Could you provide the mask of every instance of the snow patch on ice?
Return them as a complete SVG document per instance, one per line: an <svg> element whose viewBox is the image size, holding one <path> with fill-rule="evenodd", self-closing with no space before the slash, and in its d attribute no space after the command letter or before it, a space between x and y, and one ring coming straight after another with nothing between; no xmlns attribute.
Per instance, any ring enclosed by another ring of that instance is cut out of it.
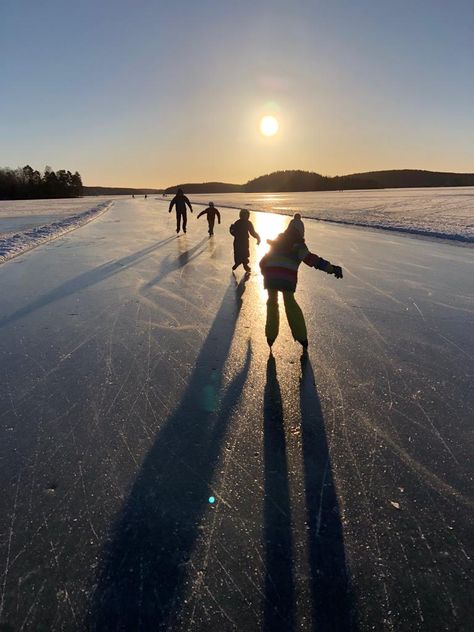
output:
<svg viewBox="0 0 474 632"><path fill-rule="evenodd" d="M107 200L83 212L64 218L59 221L33 228L29 230L5 237L0 238L0 264L28 251L42 244L53 240L88 223L111 208L113 201Z"/></svg>

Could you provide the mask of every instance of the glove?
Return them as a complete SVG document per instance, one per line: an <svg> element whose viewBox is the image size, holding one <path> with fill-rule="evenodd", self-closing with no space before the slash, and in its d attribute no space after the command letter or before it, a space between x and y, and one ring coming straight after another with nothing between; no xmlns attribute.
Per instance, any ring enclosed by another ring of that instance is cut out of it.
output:
<svg viewBox="0 0 474 632"><path fill-rule="evenodd" d="M333 273L337 280L338 279L342 279L343 277L343 272L341 266L335 265L333 263L332 267L333 269Z"/></svg>

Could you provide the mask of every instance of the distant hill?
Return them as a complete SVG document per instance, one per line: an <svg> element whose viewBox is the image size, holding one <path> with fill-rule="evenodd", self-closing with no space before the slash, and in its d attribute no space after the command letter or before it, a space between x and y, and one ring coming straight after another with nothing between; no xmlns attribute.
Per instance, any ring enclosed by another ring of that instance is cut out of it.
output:
<svg viewBox="0 0 474 632"><path fill-rule="evenodd" d="M243 185L218 182L208 182L204 183L189 183L181 184L171 187L165 188L164 193L176 193L177 188L182 188L187 193L218 193L241 192L243 191Z"/></svg>
<svg viewBox="0 0 474 632"><path fill-rule="evenodd" d="M83 188L83 196L121 195L140 195L149 194L162 193L163 189L137 189L133 188L113 187L105 187L95 186L91 187L85 186Z"/></svg>
<svg viewBox="0 0 474 632"><path fill-rule="evenodd" d="M279 171L250 180L241 188L245 192L280 192L303 191L317 191L349 189L361 189L380 188L376 181L369 178L364 178L362 174L357 174L358 177L348 176L337 176L333 177L323 176L317 173L298 170L288 170L284 171Z"/></svg>
<svg viewBox="0 0 474 632"><path fill-rule="evenodd" d="M365 172L331 177L312 172L297 170L278 171L255 178L242 185L218 182L202 183L186 183L166 188L165 193L175 193L178 188L182 188L187 193L216 193L239 192L281 192L318 191L388 188L434 187L474 186L474 173L464 173L435 172L423 170L413 170L408 169Z"/></svg>
<svg viewBox="0 0 474 632"><path fill-rule="evenodd" d="M118 187L83 187L83 195L136 195L169 193L174 194L179 187L189 194L206 193L225 193L288 192L321 191L389 188L474 186L474 173L432 172L434 171L405 169L403 170L388 170L357 173L340 176L324 176L315 172L296 170L278 171L255 178L244 184L236 184L221 182L187 183L178 184L164 189L142 189Z"/></svg>
<svg viewBox="0 0 474 632"><path fill-rule="evenodd" d="M197 183L185 183L166 188L165 193L175 193L178 188L182 188L187 193L217 193L240 192L264 192L337 190L344 187L357 189L366 188L378 188L378 184L374 181L358 177L362 174L357 174L357 177L327 177L316 173L298 170L288 170L275 172L258 177L243 184L234 184L219 182Z"/></svg>
<svg viewBox="0 0 474 632"><path fill-rule="evenodd" d="M435 172L431 171L404 169L405 170L392 170L367 172L345 176L344 179L349 178L356 181L360 178L362 180L373 180L380 188L399 188L422 187L443 187L474 186L474 173L468 173Z"/></svg>

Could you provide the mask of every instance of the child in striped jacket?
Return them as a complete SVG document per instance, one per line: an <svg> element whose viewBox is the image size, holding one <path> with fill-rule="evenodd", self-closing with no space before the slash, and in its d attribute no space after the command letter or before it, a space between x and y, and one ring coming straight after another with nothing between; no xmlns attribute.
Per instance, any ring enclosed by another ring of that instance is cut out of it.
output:
<svg viewBox="0 0 474 632"><path fill-rule="evenodd" d="M294 339L302 345L304 350L308 348L307 331L303 314L294 297L297 284L297 274L299 266L302 262L309 266L335 275L337 279L343 278L341 266L334 265L308 250L304 240L304 226L300 214L296 213L284 233L280 234L275 240L268 240L270 251L262 258L260 265L264 280L264 286L268 293L266 326L265 331L268 344L271 348L278 335L279 325L278 292L282 292L287 319Z"/></svg>

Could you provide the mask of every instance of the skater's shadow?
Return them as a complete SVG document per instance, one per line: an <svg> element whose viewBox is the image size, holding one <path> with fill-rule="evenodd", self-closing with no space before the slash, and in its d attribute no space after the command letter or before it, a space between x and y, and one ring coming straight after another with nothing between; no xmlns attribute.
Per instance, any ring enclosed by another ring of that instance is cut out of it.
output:
<svg viewBox="0 0 474 632"><path fill-rule="evenodd" d="M342 523L328 445L324 419L311 363L307 355L301 357L300 400L302 449L308 534L313 629L318 631L356 630L355 608L345 553Z"/></svg>
<svg viewBox="0 0 474 632"><path fill-rule="evenodd" d="M291 527L291 514L287 458L281 393L278 381L274 356L270 354L267 364L266 381L263 406L264 416L264 483L265 487L264 508L265 576L264 632L291 632L294 628L295 592L293 570L293 547Z"/></svg>
<svg viewBox="0 0 474 632"><path fill-rule="evenodd" d="M235 286L230 283L213 324L197 358L195 367L181 401L176 410L163 424L137 475L136 479L112 530L110 539L103 552L92 610L91 630L148 630L173 629L174 618L183 605L185 582L190 559L199 533L199 528L212 495L211 484L233 408L238 404L248 373L251 357L250 343L243 366L222 395L223 370L231 345L240 309L239 303L234 300Z"/></svg>
<svg viewBox="0 0 474 632"><path fill-rule="evenodd" d="M171 273L180 269L187 265L191 261L205 252L207 248L201 248L202 244L207 244L208 239L204 238L192 247L186 250L182 250L178 256L173 258L170 254L164 258L160 266L158 274L144 285L143 289L148 289L158 284L167 276Z"/></svg>
<svg viewBox="0 0 474 632"><path fill-rule="evenodd" d="M162 240L124 257L108 262L81 274L76 277L69 280L60 285L53 290L43 295L28 305L18 310L0 321L0 327L4 326L28 315L36 310L44 307L51 303L92 286L106 279L123 272L154 253L158 249L176 238L173 236Z"/></svg>
<svg viewBox="0 0 474 632"><path fill-rule="evenodd" d="M302 452L307 531L304 535L307 539L310 590L311 630L332 632L336 630L353 631L357 630L349 574L346 564L342 526L322 411L309 358L304 355L301 360L300 398ZM265 575L264 632L291 632L296 629L295 613L296 601L294 547L297 536L293 537L289 485L289 472L282 400L274 358L271 354L268 360L264 401L264 466L265 488L264 511Z"/></svg>
<svg viewBox="0 0 474 632"><path fill-rule="evenodd" d="M237 308L240 310L243 304L243 295L246 288L246 284L250 277L250 274L245 274L238 282L235 273L231 273L235 283L235 297Z"/></svg>

